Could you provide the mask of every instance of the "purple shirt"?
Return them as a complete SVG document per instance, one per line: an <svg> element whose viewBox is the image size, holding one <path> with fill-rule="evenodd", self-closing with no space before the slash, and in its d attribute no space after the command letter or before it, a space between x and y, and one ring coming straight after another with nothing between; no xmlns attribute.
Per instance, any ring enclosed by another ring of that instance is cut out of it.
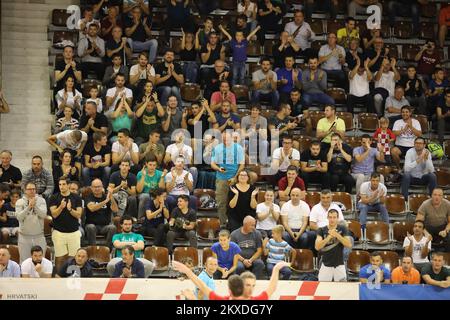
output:
<svg viewBox="0 0 450 320"><path fill-rule="evenodd" d="M232 51L233 62L246 62L247 58L247 53L248 41L244 38L241 42L237 42L234 38L230 42L231 51Z"/></svg>
<svg viewBox="0 0 450 320"><path fill-rule="evenodd" d="M294 87L292 76L293 68L292 70L288 70L285 68L281 68L276 71L278 81L279 80L286 79L289 81L284 85L279 86L279 91L282 93L290 93ZM298 70L298 81L302 81L302 74L300 70Z"/></svg>
<svg viewBox="0 0 450 320"><path fill-rule="evenodd" d="M378 152L376 148L370 148L369 156L364 160L361 162L356 162L356 159L354 160L352 169L352 173L356 174L360 174L369 175L374 172L374 163ZM364 148L362 146L355 148L353 151L353 157L355 158L356 155L360 155L364 153Z"/></svg>

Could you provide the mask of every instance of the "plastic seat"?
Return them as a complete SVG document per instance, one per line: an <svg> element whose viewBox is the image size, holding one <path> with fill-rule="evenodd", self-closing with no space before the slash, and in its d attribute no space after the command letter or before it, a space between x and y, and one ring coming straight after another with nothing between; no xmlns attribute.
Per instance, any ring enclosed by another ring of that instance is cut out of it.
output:
<svg viewBox="0 0 450 320"><path fill-rule="evenodd" d="M307 249L295 249L295 257L293 257L294 253L292 253L291 258L291 267L295 272L302 273L309 273L314 271L314 264L313 253L311 250Z"/></svg>
<svg viewBox="0 0 450 320"><path fill-rule="evenodd" d="M450 187L450 172L443 168L435 168L435 173L437 177L437 183L439 187L446 188Z"/></svg>
<svg viewBox="0 0 450 320"><path fill-rule="evenodd" d="M316 35L320 35L325 33L324 30L323 20L319 19L311 19L309 22L311 28Z"/></svg>
<svg viewBox="0 0 450 320"><path fill-rule="evenodd" d="M422 115L413 115L413 118L419 121L421 128L422 134L425 134L429 132L429 123L427 117L428 116Z"/></svg>
<svg viewBox="0 0 450 320"><path fill-rule="evenodd" d="M52 233L52 222L53 218L52 217L48 215L44 220L44 236L46 237L50 237Z"/></svg>
<svg viewBox="0 0 450 320"><path fill-rule="evenodd" d="M217 240L218 238L218 234L220 230L220 222L218 218L200 218L198 219L197 220L197 233L199 238L205 240Z"/></svg>
<svg viewBox="0 0 450 320"><path fill-rule="evenodd" d="M393 240L398 243L402 245L407 234L409 231L409 234L413 234L413 228L414 224L410 222L402 221L398 221L393 223Z"/></svg>
<svg viewBox="0 0 450 320"><path fill-rule="evenodd" d="M216 198L215 191L216 190L208 189L195 189L194 191L194 195L198 200L199 201L202 196L205 195L209 195L210 197L214 199ZM198 207L198 211L213 211L217 209L218 208L201 208L199 204Z"/></svg>
<svg viewBox="0 0 450 320"><path fill-rule="evenodd" d="M377 172L378 173L383 175L385 180L385 185L389 187L399 186L401 184L397 181L393 181L393 179L394 175L398 174L398 168L394 166L381 165L383 166L378 166L376 170Z"/></svg>
<svg viewBox="0 0 450 320"><path fill-rule="evenodd" d="M104 266L111 260L111 255L110 248L106 246L88 246L86 248L89 258L94 260L101 265Z"/></svg>
<svg viewBox="0 0 450 320"><path fill-rule="evenodd" d="M173 259L177 261L182 262L183 259L188 257L192 259L194 262L194 266L198 266L198 252L197 248L191 247L176 247L174 250L173 255Z"/></svg>
<svg viewBox="0 0 450 320"><path fill-rule="evenodd" d="M260 115L268 120L276 115L277 111L275 110L267 109L265 110L261 110Z"/></svg>
<svg viewBox="0 0 450 320"><path fill-rule="evenodd" d="M397 38L406 39L407 39L411 38L412 34L411 22L400 21L396 21L394 27L394 33Z"/></svg>
<svg viewBox="0 0 450 320"><path fill-rule="evenodd" d="M204 248L202 252L202 261L204 267L206 264L206 262L208 258L213 256L213 253L210 247L206 247L208 248Z"/></svg>
<svg viewBox="0 0 450 320"><path fill-rule="evenodd" d="M234 0L221 0L219 1L220 7L223 11L224 10L236 11L237 9L237 2Z"/></svg>
<svg viewBox="0 0 450 320"><path fill-rule="evenodd" d="M366 131L371 132L376 131L378 127L378 123L379 123L377 114L373 113L359 113L358 116L359 129L362 131Z"/></svg>
<svg viewBox="0 0 450 320"><path fill-rule="evenodd" d="M359 274L361 268L366 265L370 263L370 256L369 252L362 250L354 250L350 252L347 264L347 268L349 272L355 274Z"/></svg>
<svg viewBox="0 0 450 320"><path fill-rule="evenodd" d="M255 41L250 41L249 43L248 41L247 52L247 56L252 57L257 57L261 56L261 47L259 43Z"/></svg>
<svg viewBox="0 0 450 320"><path fill-rule="evenodd" d="M383 262L384 266L392 272L392 270L399 266L399 257L397 253L393 251L379 251L380 255L383 260Z"/></svg>
<svg viewBox="0 0 450 320"><path fill-rule="evenodd" d="M0 244L0 248L7 248L10 254L10 259L15 262L19 264L20 264L20 258L19 249L17 245L7 244Z"/></svg>
<svg viewBox="0 0 450 320"><path fill-rule="evenodd" d="M362 138L359 136L348 136L344 138L344 142L353 148L355 148L361 146L361 142Z"/></svg>
<svg viewBox="0 0 450 320"><path fill-rule="evenodd" d="M182 100L188 102L196 102L200 97L201 96L200 85L196 83L183 83L185 84L181 84L180 89Z"/></svg>
<svg viewBox="0 0 450 320"><path fill-rule="evenodd" d="M429 22L421 22L420 25L420 30L419 37L422 39L428 40L432 40L434 39L436 34L437 34L435 31L435 26L433 23Z"/></svg>
<svg viewBox="0 0 450 320"><path fill-rule="evenodd" d="M264 202L265 200L265 195L266 191L264 190L260 190L258 193L257 198L257 202L260 203Z"/></svg>
<svg viewBox="0 0 450 320"><path fill-rule="evenodd" d="M249 101L249 90L248 86L244 85L234 85L231 90L235 95L236 97L237 102L242 103L248 103Z"/></svg>
<svg viewBox="0 0 450 320"><path fill-rule="evenodd" d="M327 95L334 99L336 104L345 104L347 99L346 94L344 89L335 87L331 87L333 88L328 88L326 91Z"/></svg>
<svg viewBox="0 0 450 320"><path fill-rule="evenodd" d="M334 33L336 34L338 30L344 27L345 25L345 21L343 20L328 20L327 23L327 33Z"/></svg>
<svg viewBox="0 0 450 320"><path fill-rule="evenodd" d="M316 192L308 191L305 195L305 201L310 207L311 208L317 204L320 203L320 192Z"/></svg>
<svg viewBox="0 0 450 320"><path fill-rule="evenodd" d="M336 112L337 117L338 117L344 120L346 129L346 131L350 131L354 129L354 127L353 114L349 112Z"/></svg>
<svg viewBox="0 0 450 320"><path fill-rule="evenodd" d="M409 61L414 61L415 57L420 50L420 46L414 45L403 45L402 48L402 56L404 60Z"/></svg>
<svg viewBox="0 0 450 320"><path fill-rule="evenodd" d="M266 39L264 43L264 51L265 55L269 56L273 56L273 47L277 42L277 40L273 39Z"/></svg>
<svg viewBox="0 0 450 320"><path fill-rule="evenodd" d="M391 57L395 57L397 59L399 56L398 48L396 44L386 44L385 47L389 49L389 54Z"/></svg>
<svg viewBox="0 0 450 320"><path fill-rule="evenodd" d="M390 194L386 196L386 207L390 215L404 215L407 213L406 209L405 200L402 194Z"/></svg>
<svg viewBox="0 0 450 320"><path fill-rule="evenodd" d="M52 14L52 24L55 26L63 27L67 27L67 19L72 15L66 11L68 10L62 9L53 9Z"/></svg>
<svg viewBox="0 0 450 320"><path fill-rule="evenodd" d="M313 138L308 136L299 135L295 135L294 137L293 135L293 139L299 143L299 152L301 153L306 150L309 149L313 140Z"/></svg>
<svg viewBox="0 0 450 320"><path fill-rule="evenodd" d="M144 258L152 262L153 262L155 271L163 271L168 270L169 262L169 258L168 249L164 247L150 246L152 247L146 247L144 251Z"/></svg>
<svg viewBox="0 0 450 320"><path fill-rule="evenodd" d="M353 204L352 197L349 193L343 192L333 192L332 194L332 198L333 202L338 202L342 203L345 207L345 209L343 212L344 216L346 214L353 214Z"/></svg>
<svg viewBox="0 0 450 320"><path fill-rule="evenodd" d="M366 225L366 235L365 237L367 242L372 244L379 245L386 245L390 243L389 234L389 224L379 221L369 221Z"/></svg>
<svg viewBox="0 0 450 320"><path fill-rule="evenodd" d="M450 265L450 252L445 252L444 254L443 252L444 258L444 266L449 267Z"/></svg>
<svg viewBox="0 0 450 320"><path fill-rule="evenodd" d="M181 50L181 38L179 37L174 37L172 38L171 39L171 48L174 50L175 54L179 54Z"/></svg>
<svg viewBox="0 0 450 320"><path fill-rule="evenodd" d="M426 200L430 198L427 194L413 194L408 197L408 203L409 211L413 213L413 214L417 214L417 212L421 204Z"/></svg>
<svg viewBox="0 0 450 320"><path fill-rule="evenodd" d="M353 234L357 239L357 241L355 238L355 243L357 243L361 242L362 238L362 231L360 222L356 220L347 220L347 224L348 228Z"/></svg>
<svg viewBox="0 0 450 320"><path fill-rule="evenodd" d="M318 123L320 119L325 117L325 115L323 111L309 111L309 114L311 118L312 127L315 128L317 128L317 123Z"/></svg>

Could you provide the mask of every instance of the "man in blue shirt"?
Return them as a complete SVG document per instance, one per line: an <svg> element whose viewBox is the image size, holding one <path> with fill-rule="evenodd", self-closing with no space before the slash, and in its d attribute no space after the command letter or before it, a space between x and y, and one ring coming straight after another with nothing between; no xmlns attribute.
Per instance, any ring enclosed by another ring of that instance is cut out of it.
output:
<svg viewBox="0 0 450 320"><path fill-rule="evenodd" d="M228 198L229 185L233 184L239 172L243 170L245 165L245 161L244 150L241 145L234 143L230 131L226 130L222 135L223 142L214 148L211 159L211 168L216 171L216 200L218 208L218 212L221 225L225 226L227 222L227 216L226 212L229 199Z"/></svg>
<svg viewBox="0 0 450 320"><path fill-rule="evenodd" d="M285 56L285 67L281 68L276 71L277 77L278 90L280 94L281 101L288 101L290 97L290 92L296 87L300 88L300 83L302 79L302 75L300 71L293 67L295 61L293 56Z"/></svg>
<svg viewBox="0 0 450 320"><path fill-rule="evenodd" d="M115 265L115 269L113 274L113 278L145 278L144 265L142 262L135 258L135 251L132 245L128 245L121 249L122 256L122 260Z"/></svg>
<svg viewBox="0 0 450 320"><path fill-rule="evenodd" d="M374 252L370 254L370 264L366 265L360 269L359 277L360 283L367 283L378 284L383 283L388 284L391 280L391 275L389 270L383 265L382 266L383 261L381 256L379 252Z"/></svg>
<svg viewBox="0 0 450 320"><path fill-rule="evenodd" d="M199 278L201 280L212 290L215 291L216 286L214 281L213 278L214 273L217 271L218 266L218 262L216 258L214 257L208 257L205 264L205 269L200 273ZM208 297L204 296L203 293L196 288L195 294L196 293L197 300L209 300Z"/></svg>
<svg viewBox="0 0 450 320"><path fill-rule="evenodd" d="M214 275L214 279L225 279L232 275L237 268L239 255L241 251L240 247L234 242L230 242L230 232L227 230L221 230L219 234L219 242L213 244L211 248L214 257L217 258L218 266L217 270Z"/></svg>
<svg viewBox="0 0 450 320"><path fill-rule="evenodd" d="M10 259L11 257L9 252L8 249L4 248L0 248L0 278L10 278L8 277L20 278L20 266L15 262Z"/></svg>

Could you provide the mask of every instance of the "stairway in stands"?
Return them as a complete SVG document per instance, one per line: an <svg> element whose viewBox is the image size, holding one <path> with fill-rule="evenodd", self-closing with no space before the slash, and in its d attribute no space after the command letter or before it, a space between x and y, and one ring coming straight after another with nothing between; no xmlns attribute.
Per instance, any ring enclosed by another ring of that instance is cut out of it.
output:
<svg viewBox="0 0 450 320"><path fill-rule="evenodd" d="M49 42L47 30L50 22L52 9L58 8L65 9L70 4L80 2L71 0L1 0L2 69L1 84L2 89L11 109L10 113L2 115L0 121L0 149L10 149L13 154L13 164L23 171L31 167L31 157L37 153L44 158L44 167L51 169L51 150L45 139L50 135L51 122L53 118L50 113L50 102L51 96L48 59Z"/></svg>

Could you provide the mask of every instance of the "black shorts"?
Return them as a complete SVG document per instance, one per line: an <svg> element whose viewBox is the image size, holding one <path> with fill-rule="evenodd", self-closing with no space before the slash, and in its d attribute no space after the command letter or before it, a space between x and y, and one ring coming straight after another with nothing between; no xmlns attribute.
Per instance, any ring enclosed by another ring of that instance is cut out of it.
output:
<svg viewBox="0 0 450 320"><path fill-rule="evenodd" d="M412 148L413 147L408 147L400 146L396 145L395 147L397 147L401 152L401 157L404 158L408 150Z"/></svg>

